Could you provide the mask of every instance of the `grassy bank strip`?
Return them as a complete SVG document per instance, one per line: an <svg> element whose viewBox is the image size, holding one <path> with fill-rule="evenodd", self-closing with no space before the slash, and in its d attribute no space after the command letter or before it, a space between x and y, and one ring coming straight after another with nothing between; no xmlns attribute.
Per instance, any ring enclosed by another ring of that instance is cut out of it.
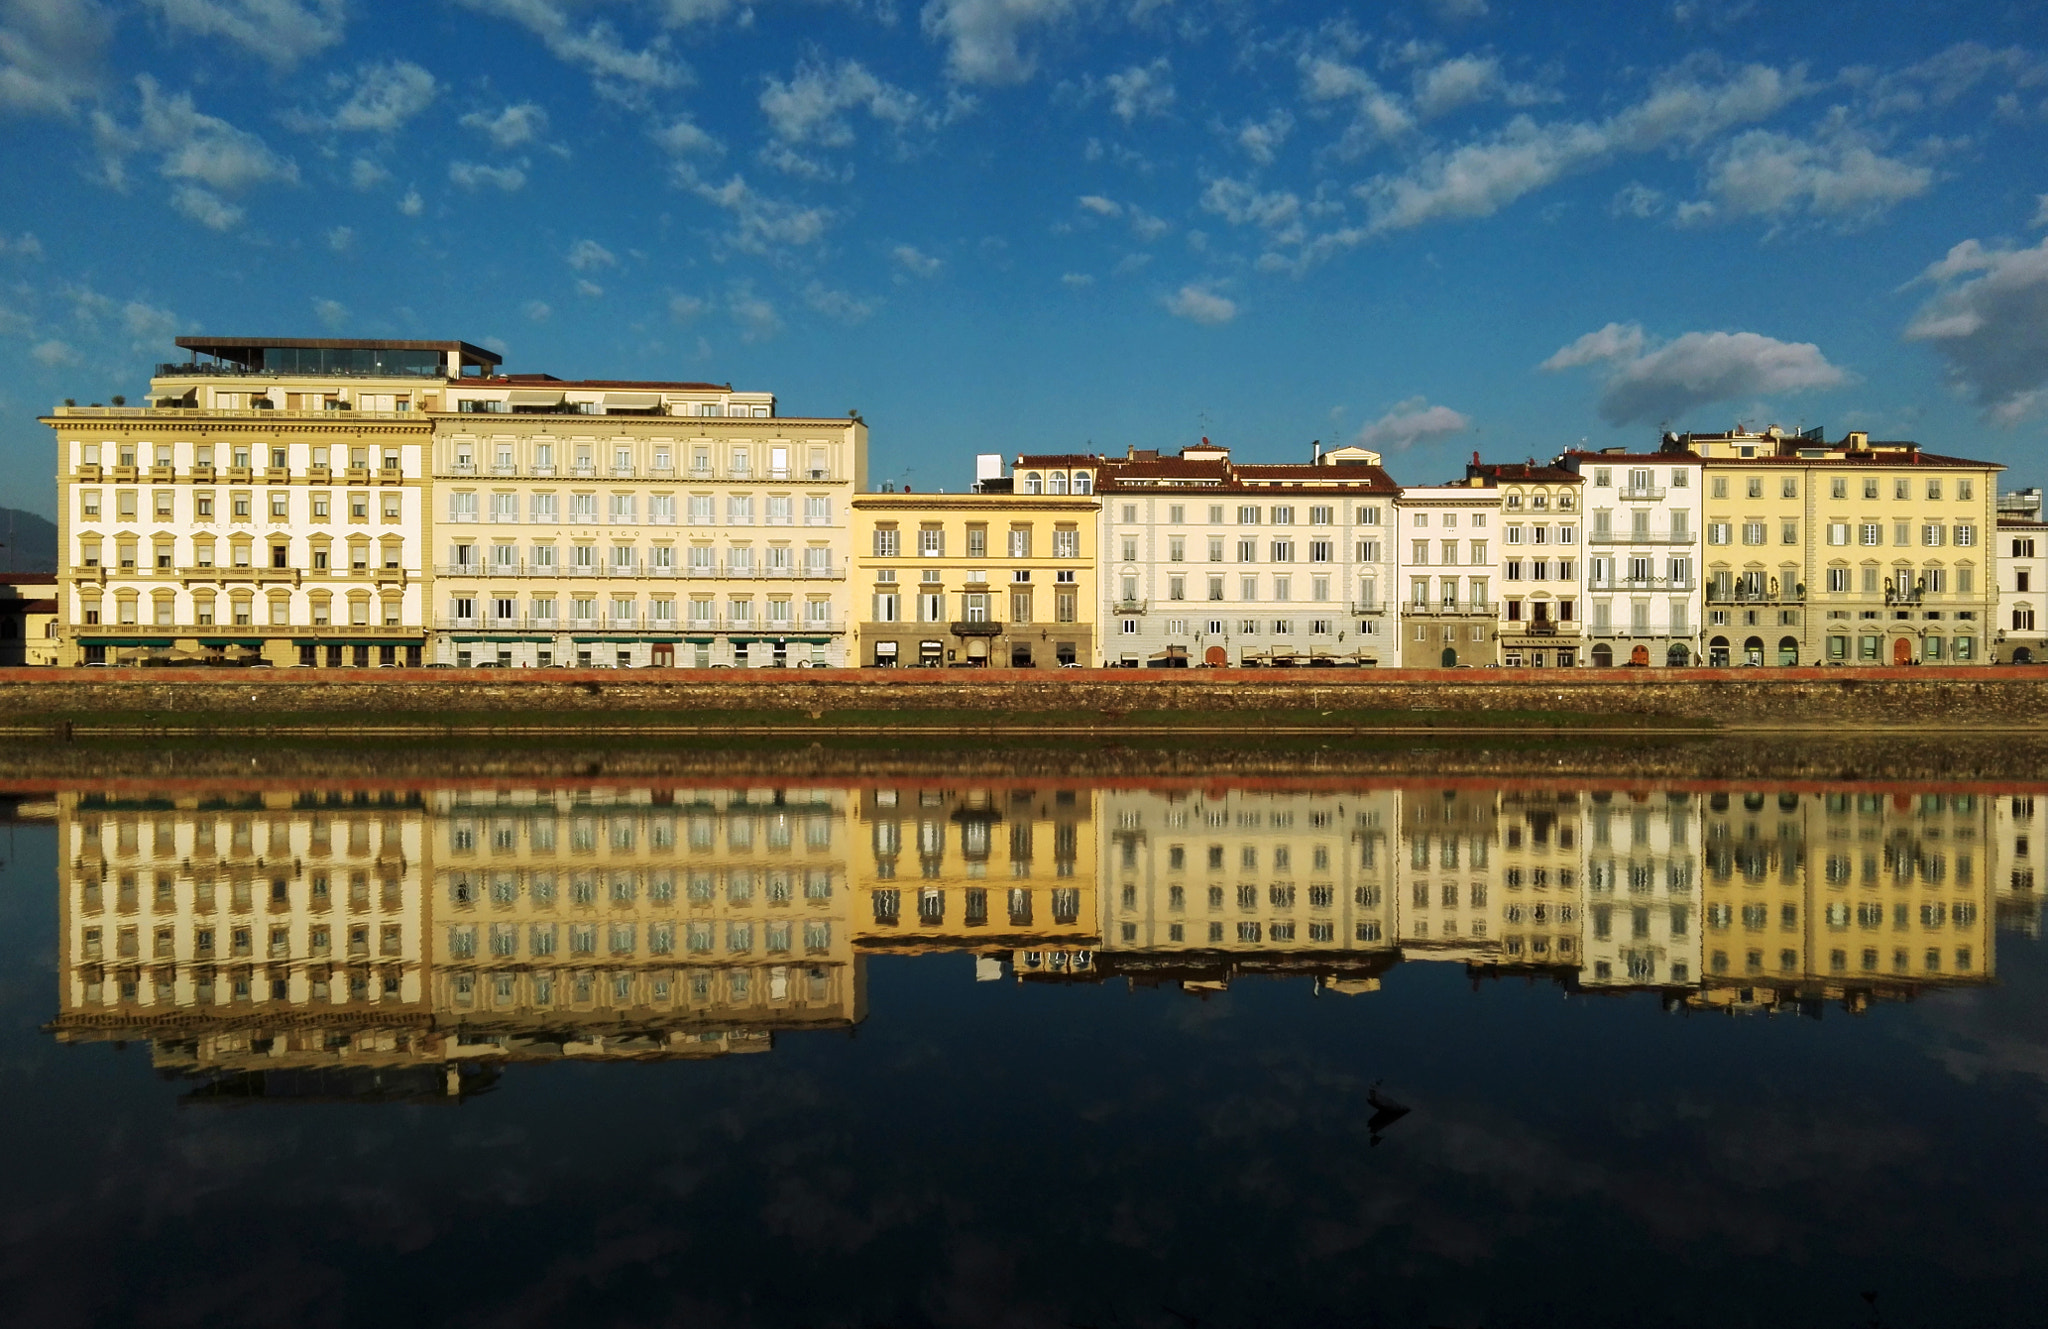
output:
<svg viewBox="0 0 2048 1329"><path fill-rule="evenodd" d="M76 711L0 720L0 735L68 733L73 735L160 734L616 734L908 735L917 734L1097 734L1392 733L1528 731L1610 733L1711 731L1711 722L1673 717L1557 711L1346 710L1194 711L1072 711L1056 714L1001 710L683 711L669 709L533 710L384 710L367 711Z"/></svg>

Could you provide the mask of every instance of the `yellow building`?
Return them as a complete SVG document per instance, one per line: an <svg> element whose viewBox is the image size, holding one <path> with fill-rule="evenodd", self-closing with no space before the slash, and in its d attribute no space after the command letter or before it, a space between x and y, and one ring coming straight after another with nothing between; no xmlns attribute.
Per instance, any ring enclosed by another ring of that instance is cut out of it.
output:
<svg viewBox="0 0 2048 1329"><path fill-rule="evenodd" d="M1094 662L1099 501L1090 495L989 493L953 495L919 494L864 495L853 499L853 595L858 606L858 658L861 665L987 665L1036 669Z"/></svg>
<svg viewBox="0 0 2048 1329"><path fill-rule="evenodd" d="M1144 982L1177 981L1200 988L1226 984L1233 975L1308 974L1337 991L1369 991L1398 958L1396 921L1398 863L1392 851L1401 799L1397 791L1349 792L1154 790L1105 790L1100 803L1103 944L1096 971ZM1033 972L1028 953L1013 960L1021 976Z"/></svg>
<svg viewBox="0 0 2048 1329"><path fill-rule="evenodd" d="M492 368L499 357L464 342L180 338L192 361L158 366L143 406L61 407L43 419L58 443L59 663L65 665L228 655L257 656L273 664L419 664L424 650L429 565L424 538L430 412L453 408L447 390Z"/></svg>
<svg viewBox="0 0 2048 1329"><path fill-rule="evenodd" d="M1699 982L1702 972L1699 799L1684 791L1637 791L1626 793L1594 792L1582 801L1574 797L1579 823L1575 835L1581 847L1583 895L1579 984L1591 988L1682 988Z"/></svg>
<svg viewBox="0 0 2048 1329"><path fill-rule="evenodd" d="M1992 799L1992 879L1996 909L1997 929L2036 938L2040 934L2043 900L2042 856L2048 848L2048 799L2033 793L2000 795Z"/></svg>
<svg viewBox="0 0 2048 1329"><path fill-rule="evenodd" d="M1500 922L1507 873L1500 794L1495 790L1404 788L1401 800L1401 854L1405 869L1398 916L1399 941L1405 958L1454 960L1482 966L1510 962L1503 944ZM1550 839L1525 845L1517 836L1511 846L1516 854L1540 857L1546 879L1540 899L1550 898ZM1514 880L1520 881L1523 871L1517 868Z"/></svg>
<svg viewBox="0 0 2048 1329"><path fill-rule="evenodd" d="M1473 463L1467 466L1467 484L1497 490L1500 496L1498 557L1499 563L1499 611L1496 625L1501 662L1508 667L1570 667L1584 662L1580 612L1582 476L1565 466L1528 463Z"/></svg>
<svg viewBox="0 0 2048 1329"><path fill-rule="evenodd" d="M57 604L58 580L55 573L0 573L0 667L56 665L59 649Z"/></svg>
<svg viewBox="0 0 2048 1329"><path fill-rule="evenodd" d="M1817 429L1791 436L1774 427L1761 433L1686 434L1676 441L1703 459L1707 664L1989 664L1999 595L1995 566L1997 464L1926 453L1916 443L1875 441L1859 430L1830 445Z"/></svg>
<svg viewBox="0 0 2048 1329"><path fill-rule="evenodd" d="M1990 872L1994 867L1989 798L1973 794L1750 792L1709 794L1702 819L1705 976L1697 1000L1708 1005L1772 1005L1798 1000L1839 1000L1856 1010L1873 1000L1908 998L1924 986L1987 983L1994 969Z"/></svg>
<svg viewBox="0 0 2048 1329"><path fill-rule="evenodd" d="M1099 940L1096 792L1085 788L905 782L861 791L857 833L865 843L853 852L854 890L864 901L854 919L855 943L862 951L989 950L1027 949L1077 957L1082 968Z"/></svg>

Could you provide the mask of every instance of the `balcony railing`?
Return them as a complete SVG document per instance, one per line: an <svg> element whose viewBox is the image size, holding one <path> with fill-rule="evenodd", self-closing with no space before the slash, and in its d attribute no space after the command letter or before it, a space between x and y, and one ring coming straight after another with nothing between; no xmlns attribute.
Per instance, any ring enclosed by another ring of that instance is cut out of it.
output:
<svg viewBox="0 0 2048 1329"><path fill-rule="evenodd" d="M1717 586L1710 582L1707 587L1706 601L1710 604L1757 604L1762 605L1803 603L1805 596L1803 584L1794 586L1788 590L1769 588L1759 591L1738 586L1731 588Z"/></svg>
<svg viewBox="0 0 2048 1329"><path fill-rule="evenodd" d="M796 637L845 633L845 620L804 620L770 621L716 617L709 619L662 619L649 616L592 618L479 615L468 616L436 616L432 625L437 632L514 632L564 634L621 633L676 635L680 637L718 633L772 637Z"/></svg>
<svg viewBox="0 0 2048 1329"><path fill-rule="evenodd" d="M1627 545L1678 545L1691 546L1698 544L1698 535L1694 533L1674 533L1666 531L1650 532L1639 535L1629 531L1594 531L1587 534L1587 544L1604 546Z"/></svg>
<svg viewBox="0 0 2048 1329"><path fill-rule="evenodd" d="M767 581L771 582L845 580L847 573L844 565L817 570L804 566L784 568L709 566L676 566L662 567L641 563L625 567L609 564L571 566L489 562L485 563L436 565L435 576L474 579L499 577L622 580Z"/></svg>
<svg viewBox="0 0 2048 1329"><path fill-rule="evenodd" d="M1576 635L1578 629L1576 623L1545 619L1511 620L1500 624L1500 632L1507 634L1518 634L1530 636Z"/></svg>
<svg viewBox="0 0 2048 1329"><path fill-rule="evenodd" d="M1594 591L1689 591L1697 589L1699 584L1696 578L1651 577L1647 578L1612 578L1601 580L1593 580L1588 583L1588 589Z"/></svg>
<svg viewBox="0 0 2048 1329"><path fill-rule="evenodd" d="M1148 600L1135 598L1119 598L1114 604L1114 612L1122 614L1141 614L1147 611Z"/></svg>
<svg viewBox="0 0 2048 1329"><path fill-rule="evenodd" d="M1666 489L1660 486L1627 486L1619 490L1619 498L1624 501L1660 501L1665 497Z"/></svg>
<svg viewBox="0 0 2048 1329"><path fill-rule="evenodd" d="M1386 602L1372 601L1354 602L1349 606L1349 613L1354 616L1376 614L1385 612L1389 606Z"/></svg>
<svg viewBox="0 0 2048 1329"><path fill-rule="evenodd" d="M1496 602L1485 600L1466 600L1453 602L1420 603L1408 602L1402 609L1403 616L1418 617L1488 615L1496 611Z"/></svg>
<svg viewBox="0 0 2048 1329"><path fill-rule="evenodd" d="M972 621L955 621L950 625L953 635L965 637L982 636L992 637L1001 635L1006 629L1006 625L1002 622L990 620L976 620Z"/></svg>

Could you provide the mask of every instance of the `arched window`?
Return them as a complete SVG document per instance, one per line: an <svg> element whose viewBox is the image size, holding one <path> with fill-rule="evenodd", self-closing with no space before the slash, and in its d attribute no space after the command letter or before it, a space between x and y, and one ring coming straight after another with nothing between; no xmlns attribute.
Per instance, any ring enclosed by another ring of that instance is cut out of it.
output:
<svg viewBox="0 0 2048 1329"><path fill-rule="evenodd" d="M1048 493L1056 495L1063 495L1067 493L1067 475L1063 472L1054 472L1049 475Z"/></svg>
<svg viewBox="0 0 2048 1329"><path fill-rule="evenodd" d="M1786 636L1781 638L1778 647L1778 659L1777 663L1781 666L1793 666L1799 664L1799 643L1796 637Z"/></svg>
<svg viewBox="0 0 2048 1329"><path fill-rule="evenodd" d="M1669 647L1667 653L1667 666L1677 668L1686 667L1689 663L1689 652L1687 646L1682 643L1672 643Z"/></svg>
<svg viewBox="0 0 2048 1329"><path fill-rule="evenodd" d="M1073 476L1072 492L1077 495L1086 495L1092 493L1092 474L1087 472L1075 472Z"/></svg>
<svg viewBox="0 0 2048 1329"><path fill-rule="evenodd" d="M2017 631L2033 631L2035 626L2035 612L2033 606L2029 604L2019 604L2014 607L2012 614L2012 628Z"/></svg>
<svg viewBox="0 0 2048 1329"><path fill-rule="evenodd" d="M1743 646L1743 663L1747 665L1760 666L1764 664L1764 644L1761 638L1752 636L1746 640Z"/></svg>
<svg viewBox="0 0 2048 1329"><path fill-rule="evenodd" d="M1039 472L1026 472L1024 483L1024 493L1034 495L1043 493L1043 479Z"/></svg>

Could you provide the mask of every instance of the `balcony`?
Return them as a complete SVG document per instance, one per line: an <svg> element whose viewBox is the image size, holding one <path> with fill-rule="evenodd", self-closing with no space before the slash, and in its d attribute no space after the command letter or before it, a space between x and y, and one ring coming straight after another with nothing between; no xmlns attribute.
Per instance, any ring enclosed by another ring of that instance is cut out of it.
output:
<svg viewBox="0 0 2048 1329"><path fill-rule="evenodd" d="M1452 602L1418 603L1410 602L1402 607L1402 614L1407 617L1435 617L1491 615L1496 611L1497 602L1485 600L1466 600Z"/></svg>
<svg viewBox="0 0 2048 1329"><path fill-rule="evenodd" d="M1696 533L1649 532L1639 535L1632 532L1592 531L1587 534L1586 541L1589 545L1605 546L1628 545L1638 546L1651 545L1658 546L1671 545L1692 546L1698 544L1698 537Z"/></svg>
<svg viewBox="0 0 2048 1329"><path fill-rule="evenodd" d="M435 566L435 576L473 579L526 577L597 580L767 581L772 582L844 580L847 574L844 566L815 569L807 565L774 568L755 565L737 568L724 565L696 566L659 566L643 563L626 566L603 564L572 566L490 562Z"/></svg>
<svg viewBox="0 0 2048 1329"><path fill-rule="evenodd" d="M1659 486L1628 486L1620 489L1617 494L1622 501L1662 501L1666 494L1666 488Z"/></svg>
<svg viewBox="0 0 2048 1329"><path fill-rule="evenodd" d="M1698 579L1658 577L1645 578L1615 578L1588 581L1588 590L1600 592L1688 592L1698 589Z"/></svg>
<svg viewBox="0 0 2048 1329"><path fill-rule="evenodd" d="M1121 614L1142 614L1146 612L1149 603L1147 599L1121 598L1114 603L1114 612Z"/></svg>
<svg viewBox="0 0 2048 1329"><path fill-rule="evenodd" d="M1804 584L1796 584L1788 591L1782 591L1774 580L1760 591L1739 585L1731 587L1708 584L1705 601L1710 604L1749 604L1760 605L1799 604L1805 602Z"/></svg>
<svg viewBox="0 0 2048 1329"><path fill-rule="evenodd" d="M1371 601L1367 602L1354 602L1349 607L1349 612L1353 617L1385 613L1389 606L1384 602Z"/></svg>
<svg viewBox="0 0 2048 1329"><path fill-rule="evenodd" d="M1499 625L1502 635L1520 635L1530 637L1576 636L1578 632L1576 623L1545 619L1507 621Z"/></svg>
<svg viewBox="0 0 2048 1329"><path fill-rule="evenodd" d="M1002 635L1006 627L1003 622L988 620L979 621L955 621L950 626L953 635L963 637L993 637Z"/></svg>
<svg viewBox="0 0 2048 1329"><path fill-rule="evenodd" d="M484 614L466 617L438 616L432 621L433 630L445 632L578 634L621 633L685 636L733 634L773 638L843 634L848 629L844 620L803 620L769 621L716 617L709 619L662 619L650 617L581 619L566 617L501 616Z"/></svg>

